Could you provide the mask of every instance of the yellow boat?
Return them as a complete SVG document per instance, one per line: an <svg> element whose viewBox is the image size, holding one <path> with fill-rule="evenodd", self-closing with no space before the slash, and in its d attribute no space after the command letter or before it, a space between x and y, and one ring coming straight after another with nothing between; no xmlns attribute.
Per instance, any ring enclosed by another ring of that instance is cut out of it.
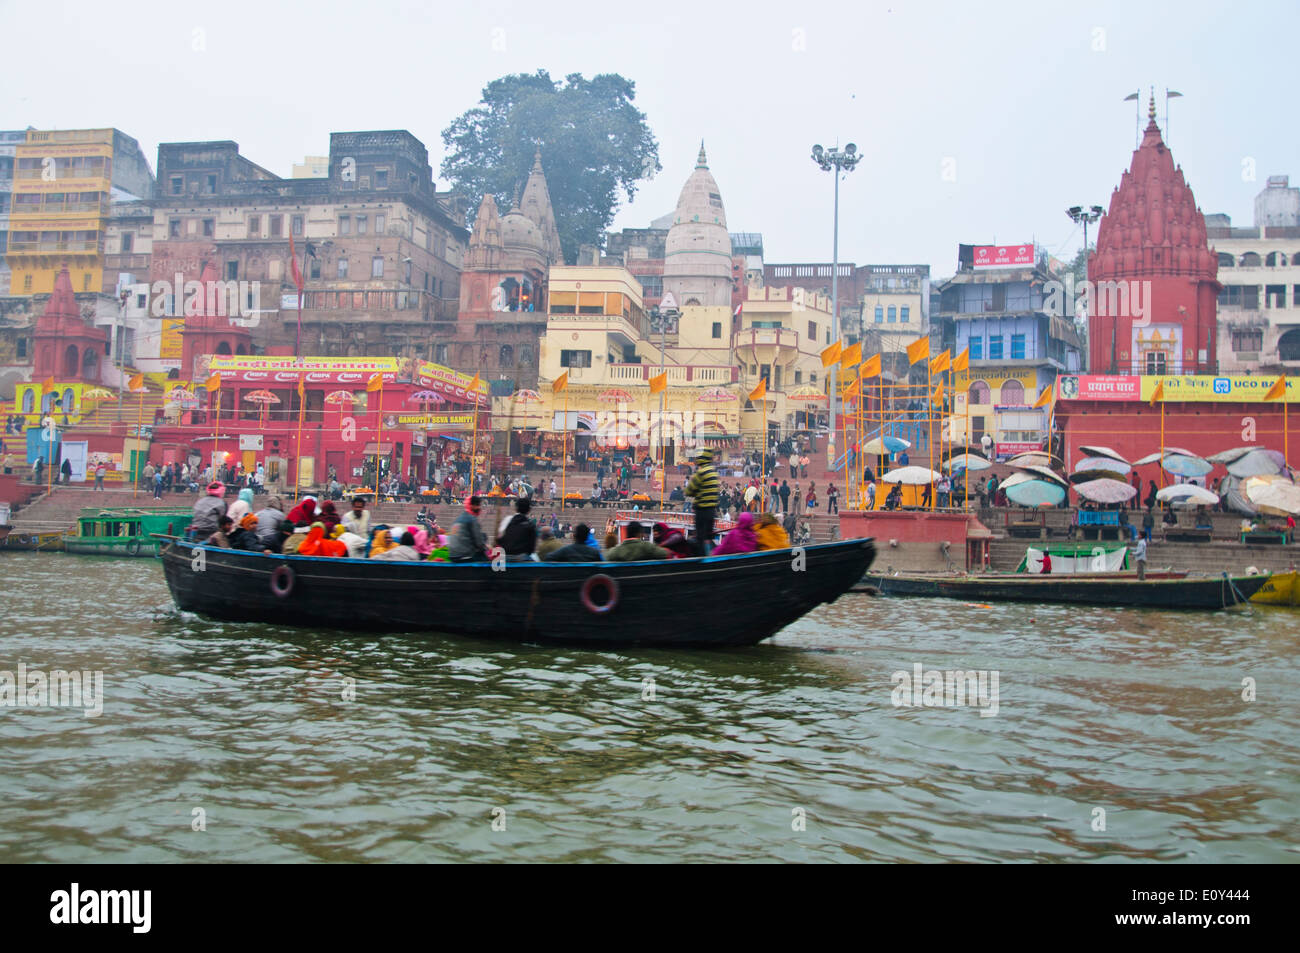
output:
<svg viewBox="0 0 1300 953"><path fill-rule="evenodd" d="M1276 573L1250 598L1250 602L1277 605L1297 606L1297 598L1300 594L1300 585L1297 585L1297 570L1283 573Z"/></svg>

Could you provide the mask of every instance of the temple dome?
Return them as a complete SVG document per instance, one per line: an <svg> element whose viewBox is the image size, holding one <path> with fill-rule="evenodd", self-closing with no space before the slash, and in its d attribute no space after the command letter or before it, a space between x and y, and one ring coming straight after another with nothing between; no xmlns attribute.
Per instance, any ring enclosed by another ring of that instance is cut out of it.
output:
<svg viewBox="0 0 1300 953"><path fill-rule="evenodd" d="M704 146L702 142L696 165L681 191L665 243L664 289L676 296L679 306L694 302L704 305L730 305L732 289L732 252L724 207L718 185L708 167Z"/></svg>

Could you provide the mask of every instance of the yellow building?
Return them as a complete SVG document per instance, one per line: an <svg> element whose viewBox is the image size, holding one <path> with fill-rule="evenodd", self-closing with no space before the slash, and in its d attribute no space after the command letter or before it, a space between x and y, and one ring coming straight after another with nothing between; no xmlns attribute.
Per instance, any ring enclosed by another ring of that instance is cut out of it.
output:
<svg viewBox="0 0 1300 953"><path fill-rule="evenodd" d="M16 295L48 294L53 291L55 277L64 263L68 264L75 293L99 292L102 284L103 239L114 189L142 198L152 197L154 178L136 140L113 128L105 129L48 131L27 130L26 141L16 145L8 246L6 256L11 273L9 293Z"/></svg>
<svg viewBox="0 0 1300 953"><path fill-rule="evenodd" d="M653 333L643 306L642 287L622 266L555 266L550 269L547 327L539 347L539 403L522 405L505 397L494 400L493 417L499 427L575 431L594 451L635 450L638 460L647 450L656 458L662 441L666 460L677 463L693 447L724 442L736 434L743 397L727 346L717 347L716 341L729 342L731 317L728 307L687 308L671 332ZM668 386L662 395L650 393L651 379L666 373ZM563 374L568 374L568 389L555 395L551 386ZM727 330L714 337L715 323Z"/></svg>
<svg viewBox="0 0 1300 953"><path fill-rule="evenodd" d="M789 394L799 388L812 387L827 395L829 370L823 371L820 352L831 343L831 302L827 296L797 288L751 287L732 338L734 360L739 366L740 381L745 394L752 392L762 378L767 380L767 422L769 429L786 432L806 426L811 420L826 417L828 402L790 399ZM762 407L746 403L742 425L746 433L758 433L762 427Z"/></svg>

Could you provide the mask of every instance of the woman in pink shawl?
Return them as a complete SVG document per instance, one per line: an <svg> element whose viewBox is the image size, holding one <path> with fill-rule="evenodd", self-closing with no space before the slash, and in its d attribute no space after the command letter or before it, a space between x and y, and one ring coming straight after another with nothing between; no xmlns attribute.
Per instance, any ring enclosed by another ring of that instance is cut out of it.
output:
<svg viewBox="0 0 1300 953"><path fill-rule="evenodd" d="M421 559L427 559L434 547L429 537L427 530L422 526L408 526L408 530L413 534L415 541L414 546Z"/></svg>
<svg viewBox="0 0 1300 953"><path fill-rule="evenodd" d="M754 519L752 514L748 512L742 512L738 517L736 527L726 534L717 547L713 549L711 555L719 555L749 553L757 551L758 547L757 537L753 528Z"/></svg>

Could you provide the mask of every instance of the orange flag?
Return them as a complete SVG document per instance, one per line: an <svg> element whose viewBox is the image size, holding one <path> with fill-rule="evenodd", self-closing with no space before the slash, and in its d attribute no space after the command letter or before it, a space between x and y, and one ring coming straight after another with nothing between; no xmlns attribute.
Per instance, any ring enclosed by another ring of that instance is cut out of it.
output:
<svg viewBox="0 0 1300 953"><path fill-rule="evenodd" d="M650 379L649 384L650 393L655 394L666 391L668 375L666 371Z"/></svg>
<svg viewBox="0 0 1300 953"><path fill-rule="evenodd" d="M882 371L882 358L880 354L875 354L861 364L859 372L859 377L863 380L879 376Z"/></svg>
<svg viewBox="0 0 1300 953"><path fill-rule="evenodd" d="M747 398L751 401L755 401L764 399L767 392L767 378L761 378L758 386L752 390Z"/></svg>
<svg viewBox="0 0 1300 953"><path fill-rule="evenodd" d="M218 390L221 386L221 377L219 373L214 373L205 381L205 388L209 391Z"/></svg>
<svg viewBox="0 0 1300 953"><path fill-rule="evenodd" d="M955 359L952 360L951 367L952 371L967 371L969 367L969 348L965 348Z"/></svg>
<svg viewBox="0 0 1300 953"><path fill-rule="evenodd" d="M366 392L372 392L381 390L383 385L383 376L382 372L377 372L368 379L366 387Z"/></svg>
<svg viewBox="0 0 1300 953"><path fill-rule="evenodd" d="M42 394L56 389L56 384L54 379L52 376L41 382L41 388Z"/></svg>
<svg viewBox="0 0 1300 953"><path fill-rule="evenodd" d="M930 361L929 372L932 375L940 373L948 369L951 365L951 356L949 350L945 350Z"/></svg>
<svg viewBox="0 0 1300 953"><path fill-rule="evenodd" d="M861 342L854 344L847 348L842 349L840 360L840 367L847 370L859 364L862 359L862 351Z"/></svg>
<svg viewBox="0 0 1300 953"><path fill-rule="evenodd" d="M840 360L842 348L841 342L837 341L821 351L821 357L823 368L829 367Z"/></svg>
<svg viewBox="0 0 1300 953"><path fill-rule="evenodd" d="M914 342L907 347L907 351L909 364L914 364L929 357L929 337L923 337Z"/></svg>
<svg viewBox="0 0 1300 953"><path fill-rule="evenodd" d="M129 379L127 386L129 390L134 391L141 390L144 386L144 378L142 373L138 373Z"/></svg>
<svg viewBox="0 0 1300 953"><path fill-rule="evenodd" d="M1282 375L1269 390L1264 396L1263 400L1274 400L1282 398L1285 395L1287 386L1285 375Z"/></svg>
<svg viewBox="0 0 1300 953"><path fill-rule="evenodd" d="M302 401L305 401L305 377L300 376L297 387L297 391L299 396Z"/></svg>
<svg viewBox="0 0 1300 953"><path fill-rule="evenodd" d="M562 392L567 388L568 382L568 372L564 371L559 377L555 379L552 385L553 394Z"/></svg>
<svg viewBox="0 0 1300 953"><path fill-rule="evenodd" d="M1033 405L1034 408L1042 408L1047 406L1051 401L1053 393L1053 385L1050 384L1045 387L1036 401Z"/></svg>
<svg viewBox="0 0 1300 953"><path fill-rule="evenodd" d="M1163 402L1164 398L1164 381L1159 381L1150 401L1150 405L1154 407L1157 402Z"/></svg>

